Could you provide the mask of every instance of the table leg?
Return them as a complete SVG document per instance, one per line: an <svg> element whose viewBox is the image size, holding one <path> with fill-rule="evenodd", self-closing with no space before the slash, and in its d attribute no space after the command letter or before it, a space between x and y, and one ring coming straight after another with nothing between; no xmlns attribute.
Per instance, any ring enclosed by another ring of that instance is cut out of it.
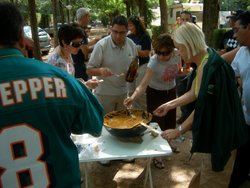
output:
<svg viewBox="0 0 250 188"><path fill-rule="evenodd" d="M148 158L147 161L146 170L144 184L144 188L145 188L147 183L149 177L149 180L150 188L153 188L153 183L151 169L151 164L152 158Z"/></svg>
<svg viewBox="0 0 250 188"><path fill-rule="evenodd" d="M82 164L83 168L83 170L82 168L84 175L84 181L85 187L83 188L88 188L88 174L87 163L82 163L83 165Z"/></svg>

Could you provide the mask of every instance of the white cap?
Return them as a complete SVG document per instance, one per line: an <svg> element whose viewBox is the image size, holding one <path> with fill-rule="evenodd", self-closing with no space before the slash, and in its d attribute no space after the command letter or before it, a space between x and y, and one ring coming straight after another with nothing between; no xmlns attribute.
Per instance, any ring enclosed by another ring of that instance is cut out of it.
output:
<svg viewBox="0 0 250 188"><path fill-rule="evenodd" d="M91 11L87 8L79 8L76 12L76 16L78 21L79 20L84 16L90 13L88 12Z"/></svg>

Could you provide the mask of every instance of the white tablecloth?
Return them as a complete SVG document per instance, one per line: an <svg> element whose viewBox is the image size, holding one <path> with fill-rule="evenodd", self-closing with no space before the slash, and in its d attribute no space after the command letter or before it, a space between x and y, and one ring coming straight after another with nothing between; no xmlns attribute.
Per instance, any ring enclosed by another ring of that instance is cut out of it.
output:
<svg viewBox="0 0 250 188"><path fill-rule="evenodd" d="M146 131L142 137L142 142L138 143L125 141L113 136L103 127L102 133L100 137L93 137L88 134L84 134L79 136L74 135L73 138L78 147L81 152L79 154L79 162L85 163L93 161L112 160L124 159L139 158L148 158L146 169L144 188L148 180L150 184L150 188L153 188L153 183L151 171L151 166L150 164L153 157L166 156L171 155L172 151L170 146L167 141L163 139L160 135L156 137L153 137L150 132ZM84 169L85 177L85 187L88 188L88 172L87 168Z"/></svg>
<svg viewBox="0 0 250 188"><path fill-rule="evenodd" d="M146 132L142 137L143 142L139 143L133 142L123 140L111 135L105 128L103 128L101 137L93 137L89 134L85 134L78 136L74 136L75 141L82 152L79 153L79 161L82 162L98 161L105 160L112 160L132 158L144 158L162 156L170 155L172 152L171 148L166 140L164 140L161 136L153 137L150 133Z"/></svg>

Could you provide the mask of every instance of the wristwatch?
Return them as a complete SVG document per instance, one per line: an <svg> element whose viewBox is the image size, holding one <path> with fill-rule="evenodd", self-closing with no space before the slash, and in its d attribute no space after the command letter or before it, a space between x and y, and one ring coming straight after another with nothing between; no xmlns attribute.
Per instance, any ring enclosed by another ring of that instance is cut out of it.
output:
<svg viewBox="0 0 250 188"><path fill-rule="evenodd" d="M181 134L182 136L182 132L183 130L181 124L178 128L178 130Z"/></svg>

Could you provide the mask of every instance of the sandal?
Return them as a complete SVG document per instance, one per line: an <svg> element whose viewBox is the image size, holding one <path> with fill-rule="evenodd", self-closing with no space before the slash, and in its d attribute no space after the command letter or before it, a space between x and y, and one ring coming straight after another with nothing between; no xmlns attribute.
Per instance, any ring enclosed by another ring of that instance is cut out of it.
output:
<svg viewBox="0 0 250 188"><path fill-rule="evenodd" d="M161 158L157 159L158 158L154 158L153 161L155 167L159 169L164 169L165 167L164 163Z"/></svg>

